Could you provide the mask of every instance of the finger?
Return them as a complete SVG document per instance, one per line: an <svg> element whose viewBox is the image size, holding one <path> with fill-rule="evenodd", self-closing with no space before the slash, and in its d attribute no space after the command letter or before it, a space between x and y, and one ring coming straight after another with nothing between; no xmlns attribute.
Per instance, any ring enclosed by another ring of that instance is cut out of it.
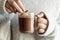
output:
<svg viewBox="0 0 60 40"><path fill-rule="evenodd" d="M47 24L48 23L47 19L43 18L39 18L36 20L40 23Z"/></svg>
<svg viewBox="0 0 60 40"><path fill-rule="evenodd" d="M13 12L9 9L7 8L6 8L6 11L9 13Z"/></svg>
<svg viewBox="0 0 60 40"><path fill-rule="evenodd" d="M38 23L38 28L46 29L47 27L47 25L40 23Z"/></svg>
<svg viewBox="0 0 60 40"><path fill-rule="evenodd" d="M14 9L14 13L18 12L16 8L12 8Z"/></svg>
<svg viewBox="0 0 60 40"><path fill-rule="evenodd" d="M44 29L40 29L39 28L38 33L44 33L46 31Z"/></svg>
<svg viewBox="0 0 60 40"><path fill-rule="evenodd" d="M14 1L9 0L8 2L15 8L21 13L23 13L22 9L18 6L16 2Z"/></svg>
<svg viewBox="0 0 60 40"><path fill-rule="evenodd" d="M8 0L5 5L5 7L9 9L13 12L14 12L13 8L8 2Z"/></svg>
<svg viewBox="0 0 60 40"><path fill-rule="evenodd" d="M16 8L14 8L7 0L7 2L10 7L10 9L14 9L13 10L16 14Z"/></svg>
<svg viewBox="0 0 60 40"><path fill-rule="evenodd" d="M41 12L36 16L41 18L42 16L43 18L45 14L42 12Z"/></svg>
<svg viewBox="0 0 60 40"><path fill-rule="evenodd" d="M16 1L16 0L15 1L21 9L25 12L26 10L21 1L19 0Z"/></svg>

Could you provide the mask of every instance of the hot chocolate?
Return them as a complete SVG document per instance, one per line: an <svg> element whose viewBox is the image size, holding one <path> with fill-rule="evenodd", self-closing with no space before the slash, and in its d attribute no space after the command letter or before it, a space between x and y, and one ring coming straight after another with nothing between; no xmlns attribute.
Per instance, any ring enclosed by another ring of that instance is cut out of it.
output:
<svg viewBox="0 0 60 40"><path fill-rule="evenodd" d="M33 33L34 29L34 16L30 14L23 14L19 16L19 27L21 32L24 32Z"/></svg>

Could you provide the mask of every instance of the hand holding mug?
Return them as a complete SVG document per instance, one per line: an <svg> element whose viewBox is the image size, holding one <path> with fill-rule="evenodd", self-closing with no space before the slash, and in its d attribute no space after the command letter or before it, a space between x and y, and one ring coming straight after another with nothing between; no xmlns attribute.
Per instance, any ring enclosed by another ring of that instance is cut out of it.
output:
<svg viewBox="0 0 60 40"><path fill-rule="evenodd" d="M40 12L37 16L36 14L36 19L35 19L37 23L37 26L38 30L37 28L38 33L42 33L41 34L45 33L48 26L48 19L47 19L45 14L43 13L45 12Z"/></svg>

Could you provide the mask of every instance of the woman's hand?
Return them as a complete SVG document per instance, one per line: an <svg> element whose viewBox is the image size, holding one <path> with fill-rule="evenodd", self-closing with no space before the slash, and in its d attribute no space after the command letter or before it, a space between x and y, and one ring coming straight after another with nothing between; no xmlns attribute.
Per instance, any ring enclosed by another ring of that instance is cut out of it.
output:
<svg viewBox="0 0 60 40"><path fill-rule="evenodd" d="M5 6L5 7L8 13L9 11L9 13L13 12L16 13L14 12L18 12L22 13L26 11L26 10L23 5L21 1L19 0L7 0Z"/></svg>
<svg viewBox="0 0 60 40"><path fill-rule="evenodd" d="M37 27L38 29L37 28L38 33L44 33L46 30L48 26L47 27L48 23L48 19L47 19L45 14L43 13L45 12L41 12L37 15L36 16L35 18L37 19L35 19L37 23Z"/></svg>

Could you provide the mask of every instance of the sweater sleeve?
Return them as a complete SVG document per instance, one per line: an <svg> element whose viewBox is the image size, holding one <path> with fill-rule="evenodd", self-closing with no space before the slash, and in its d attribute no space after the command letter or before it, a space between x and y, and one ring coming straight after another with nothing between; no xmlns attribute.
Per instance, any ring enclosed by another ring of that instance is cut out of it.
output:
<svg viewBox="0 0 60 40"><path fill-rule="evenodd" d="M3 14L0 14L0 27L5 24L7 24L5 23L9 21L9 16L5 14L1 15Z"/></svg>
<svg viewBox="0 0 60 40"><path fill-rule="evenodd" d="M4 8L4 4L6 0L0 0L0 14L5 13Z"/></svg>
<svg viewBox="0 0 60 40"><path fill-rule="evenodd" d="M13 17L14 13L9 14L5 9L5 4L6 0L0 0L0 26L7 22L8 21Z"/></svg>

